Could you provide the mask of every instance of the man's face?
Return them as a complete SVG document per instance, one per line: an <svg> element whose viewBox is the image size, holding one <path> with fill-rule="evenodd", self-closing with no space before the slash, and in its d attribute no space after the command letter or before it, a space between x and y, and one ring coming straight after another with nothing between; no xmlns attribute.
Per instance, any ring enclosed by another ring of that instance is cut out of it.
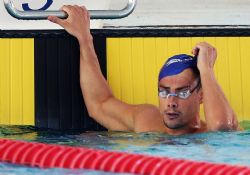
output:
<svg viewBox="0 0 250 175"><path fill-rule="evenodd" d="M199 116L199 107L202 100L201 94L201 90L196 90L186 99L182 99L176 96L169 96L165 98L159 97L159 104L160 110L165 126L171 129L179 129L194 125L196 125L198 114ZM193 73L191 69L187 69L177 75L172 76L168 76L160 80L158 89L159 88L160 90L165 89L169 93L177 93L181 91L185 91L189 89L192 90L197 86L198 82Z"/></svg>

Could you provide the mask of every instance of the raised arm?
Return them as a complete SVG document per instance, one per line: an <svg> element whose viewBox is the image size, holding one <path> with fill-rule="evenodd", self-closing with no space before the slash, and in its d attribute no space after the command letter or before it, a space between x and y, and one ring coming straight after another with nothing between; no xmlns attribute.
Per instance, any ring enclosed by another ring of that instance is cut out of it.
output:
<svg viewBox="0 0 250 175"><path fill-rule="evenodd" d="M204 42L197 44L193 50L193 54L198 56L198 68L200 72L202 86L203 96L203 101L206 121L208 130L214 131L223 130L238 130L238 123L237 118L235 114L223 92L215 77L214 70L213 72L214 65L217 55L216 49L209 44Z"/></svg>
<svg viewBox="0 0 250 175"><path fill-rule="evenodd" d="M69 33L77 38L79 43L80 49L80 80L81 88L85 103L88 110L90 116L92 117L98 122L105 127L112 130L133 130L133 107L118 100L114 97L106 81L101 72L97 56L94 49L92 37L90 31L90 21L87 9L85 7L73 6L68 5L61 7L63 11L67 12L68 18L64 20L54 17L50 16L48 19L53 22L58 24L64 28Z"/></svg>
<svg viewBox="0 0 250 175"><path fill-rule="evenodd" d="M64 20L54 17L50 16L48 19L51 21L60 25L69 33L77 38L80 46L80 80L81 88L85 103L88 110L90 116L96 120L99 123L110 130L129 131L137 131L135 124L135 116L143 115L141 111L145 111L144 108L149 109L147 110L156 109L151 106L143 105L130 105L123 102L119 100L114 97L111 90L101 72L98 60L94 48L92 38L90 31L90 21L87 9L85 7L73 6L63 6L62 9L69 14L68 18Z"/></svg>

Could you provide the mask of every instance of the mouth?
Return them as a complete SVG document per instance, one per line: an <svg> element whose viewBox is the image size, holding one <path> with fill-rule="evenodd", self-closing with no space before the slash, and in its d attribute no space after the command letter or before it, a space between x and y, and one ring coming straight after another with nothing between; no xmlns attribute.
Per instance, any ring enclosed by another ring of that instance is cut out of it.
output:
<svg viewBox="0 0 250 175"><path fill-rule="evenodd" d="M166 114L169 119L172 120L173 120L179 117L180 115L180 113L176 112L167 112Z"/></svg>

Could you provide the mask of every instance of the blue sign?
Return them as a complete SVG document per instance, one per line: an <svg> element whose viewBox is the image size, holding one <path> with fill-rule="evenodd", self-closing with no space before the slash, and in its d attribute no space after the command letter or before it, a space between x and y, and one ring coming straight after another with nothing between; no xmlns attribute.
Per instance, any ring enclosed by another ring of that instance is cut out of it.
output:
<svg viewBox="0 0 250 175"><path fill-rule="evenodd" d="M22 7L24 11L39 10L46 10L52 5L53 1L54 0L47 0L46 4L41 8L39 9L31 9L28 4L29 3L24 3L23 2Z"/></svg>

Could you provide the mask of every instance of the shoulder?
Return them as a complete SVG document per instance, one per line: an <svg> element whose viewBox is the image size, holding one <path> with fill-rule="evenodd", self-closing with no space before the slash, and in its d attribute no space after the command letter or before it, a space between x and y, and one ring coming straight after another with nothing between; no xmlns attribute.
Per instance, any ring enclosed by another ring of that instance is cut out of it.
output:
<svg viewBox="0 0 250 175"><path fill-rule="evenodd" d="M144 104L142 105L138 105L134 115L134 128L135 132L160 132L163 130L164 126L163 121L162 121L159 109L155 106L150 104Z"/></svg>
<svg viewBox="0 0 250 175"><path fill-rule="evenodd" d="M207 123L205 121L201 120L200 119L200 124L196 131L196 133L200 133L209 132L210 131L207 126Z"/></svg>

